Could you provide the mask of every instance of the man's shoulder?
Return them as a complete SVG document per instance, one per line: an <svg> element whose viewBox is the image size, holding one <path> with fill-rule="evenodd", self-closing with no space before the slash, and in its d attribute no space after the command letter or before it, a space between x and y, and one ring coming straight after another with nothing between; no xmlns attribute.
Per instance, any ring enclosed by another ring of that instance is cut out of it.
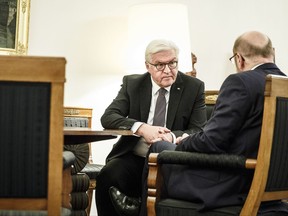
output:
<svg viewBox="0 0 288 216"><path fill-rule="evenodd" d="M147 72L143 74L135 74L125 75L123 78L123 82L134 82L132 83L143 82L145 80L150 78L150 74Z"/></svg>
<svg viewBox="0 0 288 216"><path fill-rule="evenodd" d="M248 71L244 71L236 73L231 74L226 78L229 79L252 79L259 78L259 71L253 70L246 70ZM264 71L260 71L260 75L261 77L265 75Z"/></svg>
<svg viewBox="0 0 288 216"><path fill-rule="evenodd" d="M128 86L126 87L132 89L141 87L149 85L151 85L151 80L150 75L147 71L147 73L141 74L137 74L125 75L123 78L123 85Z"/></svg>
<svg viewBox="0 0 288 216"><path fill-rule="evenodd" d="M126 75L123 77L130 80L131 79L142 79L148 77L149 77L150 74L147 72L143 74L132 74Z"/></svg>
<svg viewBox="0 0 288 216"><path fill-rule="evenodd" d="M248 70L250 71L245 71L238 73L232 74L227 77L223 83L224 87L230 89L228 90L234 89L238 89L237 92L240 89L245 89L245 91L249 91L250 93L248 94L253 95L257 92L261 94L264 90L265 83L266 77L268 73L264 70Z"/></svg>

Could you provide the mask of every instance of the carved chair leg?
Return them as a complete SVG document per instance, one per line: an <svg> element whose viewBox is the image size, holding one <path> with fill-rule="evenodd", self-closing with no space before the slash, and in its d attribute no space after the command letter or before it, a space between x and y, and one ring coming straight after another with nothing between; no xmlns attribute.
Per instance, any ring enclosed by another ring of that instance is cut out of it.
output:
<svg viewBox="0 0 288 216"><path fill-rule="evenodd" d="M87 215L89 216L90 214L92 203L93 197L93 193L96 187L96 180L94 179L90 179L90 183L89 188L87 192L89 199L89 204L87 208L86 209Z"/></svg>

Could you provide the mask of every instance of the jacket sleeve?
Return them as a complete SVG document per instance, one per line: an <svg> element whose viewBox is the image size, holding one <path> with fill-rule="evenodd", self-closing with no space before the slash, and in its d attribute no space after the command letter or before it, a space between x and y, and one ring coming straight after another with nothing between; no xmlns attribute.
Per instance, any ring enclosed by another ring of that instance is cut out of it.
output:
<svg viewBox="0 0 288 216"><path fill-rule="evenodd" d="M130 100L129 96L127 92L128 79L127 75L123 77L123 82L117 96L107 108L101 118L101 123L104 128L109 129L131 129L132 125L137 121L134 119L127 118L128 114L129 114Z"/></svg>

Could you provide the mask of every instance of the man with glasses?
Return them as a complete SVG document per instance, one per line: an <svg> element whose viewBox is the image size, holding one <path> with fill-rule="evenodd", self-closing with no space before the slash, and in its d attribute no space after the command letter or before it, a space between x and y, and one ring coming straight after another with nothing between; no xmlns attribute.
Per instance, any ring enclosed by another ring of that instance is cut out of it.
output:
<svg viewBox="0 0 288 216"><path fill-rule="evenodd" d="M122 136L113 147L107 158L106 163L97 178L96 201L98 216L110 216L126 214L126 212L119 212L119 209L115 209L111 201L110 196L117 201L121 203L121 208L128 210L128 214L138 215L139 203L137 200L127 199L126 195L133 197L140 197L142 185L142 172L148 150L157 141L164 140L172 143L176 143L176 137L182 136L184 133L191 134L201 131L206 123L205 96L204 87L204 83L198 79L184 74L178 70L178 57L179 49L173 42L164 40L153 40L148 44L145 54L145 64L148 72L141 74L124 76L121 88L117 96L105 111L101 119L102 127L109 129L125 129L132 130L135 136ZM162 108L158 112L158 97L163 99L159 103Z"/></svg>

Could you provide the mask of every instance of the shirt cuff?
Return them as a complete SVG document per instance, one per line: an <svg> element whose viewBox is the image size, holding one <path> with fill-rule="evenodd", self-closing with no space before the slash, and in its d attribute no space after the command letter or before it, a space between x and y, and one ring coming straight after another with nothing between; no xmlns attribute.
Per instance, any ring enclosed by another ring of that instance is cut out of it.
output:
<svg viewBox="0 0 288 216"><path fill-rule="evenodd" d="M142 122L135 122L131 128L132 131L135 136L139 136L135 134L136 132L142 124L145 124Z"/></svg>
<svg viewBox="0 0 288 216"><path fill-rule="evenodd" d="M170 132L170 133L172 137L172 143L175 144L176 144L176 137L174 133L172 132Z"/></svg>

